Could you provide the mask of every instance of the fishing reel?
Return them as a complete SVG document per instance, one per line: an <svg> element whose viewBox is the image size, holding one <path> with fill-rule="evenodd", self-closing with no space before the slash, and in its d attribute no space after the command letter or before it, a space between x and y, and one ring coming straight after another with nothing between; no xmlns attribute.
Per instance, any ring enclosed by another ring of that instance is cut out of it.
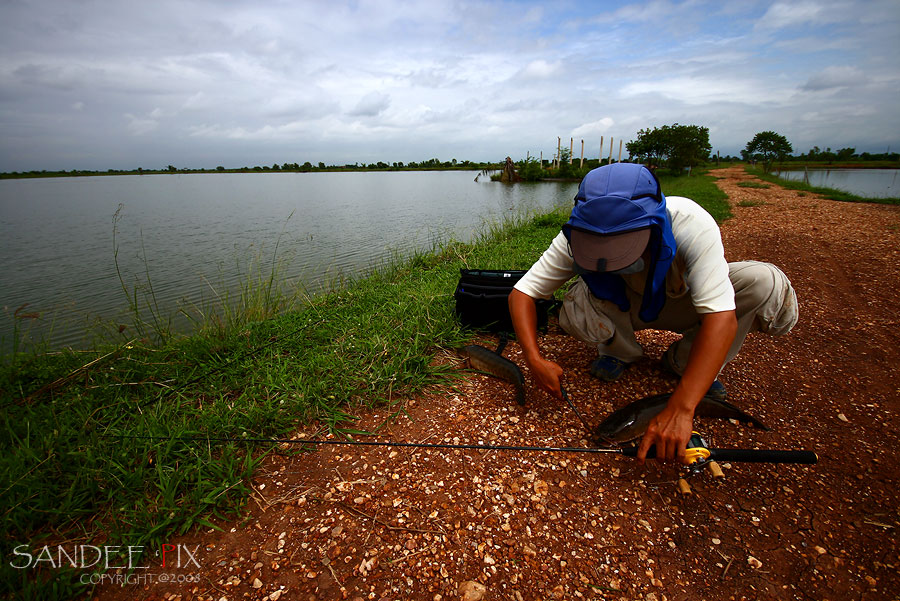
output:
<svg viewBox="0 0 900 601"><path fill-rule="evenodd" d="M692 473L698 473L711 464L716 464L711 458L712 454L708 447L706 442L697 431L693 431L687 445L686 452L682 462Z"/></svg>
<svg viewBox="0 0 900 601"><path fill-rule="evenodd" d="M709 469L714 478L721 478L725 475L715 460L762 463L784 463L815 464L818 460L817 454L811 451L776 450L734 449L724 449L710 448L698 432L693 431L689 440L682 463L688 471L688 476L695 475L701 472L705 469ZM678 483L679 491L684 494L690 494L690 487L685 478L679 478Z"/></svg>

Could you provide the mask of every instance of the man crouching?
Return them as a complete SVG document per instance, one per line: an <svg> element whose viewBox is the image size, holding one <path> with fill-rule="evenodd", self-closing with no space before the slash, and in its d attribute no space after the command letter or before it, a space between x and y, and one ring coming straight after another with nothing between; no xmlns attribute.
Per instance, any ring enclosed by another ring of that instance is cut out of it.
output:
<svg viewBox="0 0 900 601"><path fill-rule="evenodd" d="M558 322L567 333L598 348L599 358L592 363L590 373L601 380L615 381L630 364L644 355L634 331L649 328L672 331L684 335L667 349L662 358L663 367L681 377L665 409L654 418L640 444L638 458L643 462L650 446L655 445L657 459L671 460L683 458L692 430L694 410L704 395L725 399L726 390L717 377L723 366L737 355L747 334L755 330L778 336L789 332L799 319L796 295L787 277L776 266L758 261L726 262L720 231L714 219L694 201L683 197L665 197L655 176L644 165L620 162L591 170L581 183L569 221L509 295L509 308L516 334L537 385L560 399L562 367L540 355L534 299L547 298L574 276L581 276L566 294Z"/></svg>

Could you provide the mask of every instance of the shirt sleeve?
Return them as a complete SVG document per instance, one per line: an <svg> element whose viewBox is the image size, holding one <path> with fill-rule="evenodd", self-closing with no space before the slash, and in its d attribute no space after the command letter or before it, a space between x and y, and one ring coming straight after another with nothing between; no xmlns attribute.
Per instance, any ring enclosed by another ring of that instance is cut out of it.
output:
<svg viewBox="0 0 900 601"><path fill-rule="evenodd" d="M568 250L568 241L561 231L554 239L549 247L520 280L515 284L514 288L535 299L548 299L564 284L575 275L573 268L573 259Z"/></svg>
<svg viewBox="0 0 900 601"><path fill-rule="evenodd" d="M729 268L725 256L719 228L712 216L692 200L681 197L667 197L667 206L671 205L673 209L670 213L677 249L685 261L684 279L695 309L701 314L735 310L734 289L729 277Z"/></svg>

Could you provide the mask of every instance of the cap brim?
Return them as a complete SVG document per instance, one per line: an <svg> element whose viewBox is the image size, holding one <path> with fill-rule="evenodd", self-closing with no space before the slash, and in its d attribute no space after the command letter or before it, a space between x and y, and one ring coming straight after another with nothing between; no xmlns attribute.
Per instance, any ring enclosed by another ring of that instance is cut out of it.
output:
<svg viewBox="0 0 900 601"><path fill-rule="evenodd" d="M605 235L588 232L573 228L571 232L570 245L575 262L582 270L602 272L616 271L632 264L640 257L647 246L650 236L650 229L646 228L622 233Z"/></svg>

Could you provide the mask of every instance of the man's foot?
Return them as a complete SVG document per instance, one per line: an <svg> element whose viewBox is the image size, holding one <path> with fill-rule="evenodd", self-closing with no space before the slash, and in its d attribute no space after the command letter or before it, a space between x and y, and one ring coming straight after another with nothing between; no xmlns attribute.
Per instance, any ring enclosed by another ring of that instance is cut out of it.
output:
<svg viewBox="0 0 900 601"><path fill-rule="evenodd" d="M629 364L615 357L604 355L592 363L589 370L591 375L599 379L610 382L617 380L622 374Z"/></svg>
<svg viewBox="0 0 900 601"><path fill-rule="evenodd" d="M715 380L710 387L707 392L705 396L718 401L726 401L727 393L723 384L719 380Z"/></svg>
<svg viewBox="0 0 900 601"><path fill-rule="evenodd" d="M675 344L674 342L663 354L660 361L661 362L661 366L664 371L677 376L681 376L680 375L674 366L673 360Z"/></svg>
<svg viewBox="0 0 900 601"><path fill-rule="evenodd" d="M674 343L665 351L661 359L661 365L664 371L680 377L680 375L676 370L673 363L674 347ZM724 386L719 380L715 380L708 390L705 396L718 401L725 401L727 397L727 393Z"/></svg>

